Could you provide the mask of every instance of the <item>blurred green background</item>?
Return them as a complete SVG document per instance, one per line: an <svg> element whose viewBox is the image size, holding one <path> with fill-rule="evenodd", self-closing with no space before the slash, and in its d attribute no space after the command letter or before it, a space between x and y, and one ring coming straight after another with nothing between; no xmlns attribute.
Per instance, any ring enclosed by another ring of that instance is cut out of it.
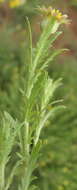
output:
<svg viewBox="0 0 77 190"><path fill-rule="evenodd" d="M37 12L35 8L40 5L49 5L59 9L64 13L68 15L71 22L69 26L62 26L63 33L58 39L54 45L54 47L59 48L63 47L69 49L69 51L64 53L55 60L54 61L49 68L49 75L55 79L62 77L63 79L63 85L59 88L55 94L55 99L63 99L63 103L66 107L66 109L57 114L47 125L47 127L43 131L41 137L45 142L42 149L42 154L38 162L38 167L35 173L38 177L35 183L39 185L40 190L77 190L77 50L77 0L0 0L0 111L2 112L5 110L9 111L13 116L20 118L19 109L19 102L21 98L18 90L20 85L21 80L20 76L23 71L27 58L28 36L28 32L26 22L26 15L29 19L31 24L33 39L34 46L40 34L40 17Z"/></svg>

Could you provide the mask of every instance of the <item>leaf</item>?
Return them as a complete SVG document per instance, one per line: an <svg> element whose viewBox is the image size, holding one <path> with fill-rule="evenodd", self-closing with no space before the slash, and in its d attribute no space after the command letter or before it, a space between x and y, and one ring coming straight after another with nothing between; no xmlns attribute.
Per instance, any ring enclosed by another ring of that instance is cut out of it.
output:
<svg viewBox="0 0 77 190"><path fill-rule="evenodd" d="M55 113L59 110L65 108L65 106L59 106L52 108L50 111L45 114L43 119L42 119L40 123L39 128L42 129L45 124L45 123L49 118L54 116L54 112Z"/></svg>
<svg viewBox="0 0 77 190"><path fill-rule="evenodd" d="M10 186L12 183L13 178L15 174L16 169L17 169L20 164L20 162L18 161L13 168L7 180L7 184L6 185L5 190L8 190Z"/></svg>
<svg viewBox="0 0 77 190"><path fill-rule="evenodd" d="M30 70L32 66L32 35L30 23L28 17L26 17L26 19L28 27L29 34L30 44L29 42L30 46Z"/></svg>
<svg viewBox="0 0 77 190"><path fill-rule="evenodd" d="M33 65L34 65L33 68L33 72L34 72L37 66L40 62L41 62L42 58L43 60L46 55L46 51L47 52L50 46L51 44L52 46L52 44L56 39L62 32L56 32L55 34L50 37L50 42L48 38L50 36L48 34L44 34L46 35L43 40L43 41L38 40L40 41L37 43L36 52L35 59Z"/></svg>
<svg viewBox="0 0 77 190"><path fill-rule="evenodd" d="M47 77L47 73L45 77L45 82L42 94L43 94L41 100L42 101L41 104L41 110L43 110L50 101L53 96L54 93L57 88L61 85L61 80L63 79L59 79L55 81L53 81L48 75Z"/></svg>
<svg viewBox="0 0 77 190"><path fill-rule="evenodd" d="M65 106L58 106L53 108L45 114L44 115L42 119L41 119L39 124L37 128L36 127L35 140L35 145L37 145L40 135L41 131L45 124L48 119L50 119L50 117L53 117L55 113L59 110L63 108L65 108Z"/></svg>
<svg viewBox="0 0 77 190"><path fill-rule="evenodd" d="M0 128L1 133L0 136L1 134L0 143L0 161L4 161L5 163L6 164L10 157L9 156L10 153L12 149L13 145L14 143L15 145L15 138L17 134L21 127L21 125L17 122L19 121L15 121L9 113L5 112L4 113L4 117L2 122L2 126Z"/></svg>

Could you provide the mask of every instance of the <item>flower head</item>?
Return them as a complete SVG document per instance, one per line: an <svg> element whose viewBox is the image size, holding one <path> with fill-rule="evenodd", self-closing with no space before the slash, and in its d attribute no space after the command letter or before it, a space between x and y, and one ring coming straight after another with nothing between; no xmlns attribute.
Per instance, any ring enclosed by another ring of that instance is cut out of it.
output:
<svg viewBox="0 0 77 190"><path fill-rule="evenodd" d="M9 5L10 8L14 8L20 6L24 3L24 0L10 0Z"/></svg>
<svg viewBox="0 0 77 190"><path fill-rule="evenodd" d="M49 19L53 18L59 22L62 23L69 23L68 16L67 15L63 15L59 10L53 9L50 5L47 9L44 5L41 9L41 7L39 7L39 11Z"/></svg>
<svg viewBox="0 0 77 190"><path fill-rule="evenodd" d="M4 3L4 0L0 0L0 3Z"/></svg>

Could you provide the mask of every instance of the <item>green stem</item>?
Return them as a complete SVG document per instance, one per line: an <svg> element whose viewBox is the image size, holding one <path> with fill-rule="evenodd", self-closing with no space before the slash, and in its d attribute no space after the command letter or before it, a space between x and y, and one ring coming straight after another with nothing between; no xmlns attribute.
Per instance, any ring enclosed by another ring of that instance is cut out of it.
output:
<svg viewBox="0 0 77 190"><path fill-rule="evenodd" d="M26 172L25 170L24 180L23 181L22 190L28 190L30 184L31 174L32 176L32 171L30 169L30 165L28 165L27 170Z"/></svg>
<svg viewBox="0 0 77 190"><path fill-rule="evenodd" d="M29 124L26 120L25 122L25 134L26 132L25 137L25 150L28 156L29 154Z"/></svg>
<svg viewBox="0 0 77 190"><path fill-rule="evenodd" d="M4 173L5 167L3 163L0 165L0 190L4 190L4 182L5 184L4 179Z"/></svg>

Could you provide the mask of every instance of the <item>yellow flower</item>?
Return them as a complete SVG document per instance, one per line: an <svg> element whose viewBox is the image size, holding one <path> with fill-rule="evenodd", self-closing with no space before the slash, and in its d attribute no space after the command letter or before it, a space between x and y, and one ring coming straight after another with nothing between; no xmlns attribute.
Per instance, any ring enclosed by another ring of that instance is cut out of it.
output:
<svg viewBox="0 0 77 190"><path fill-rule="evenodd" d="M22 0L11 0L9 3L9 7L12 8L18 7L19 6L23 4L25 2Z"/></svg>
<svg viewBox="0 0 77 190"><path fill-rule="evenodd" d="M47 109L50 110L53 108L51 105L48 105Z"/></svg>
<svg viewBox="0 0 77 190"><path fill-rule="evenodd" d="M64 187L62 186L58 186L58 190L64 190Z"/></svg>
<svg viewBox="0 0 77 190"><path fill-rule="evenodd" d="M46 162L43 161L39 163L39 166L44 167L46 166Z"/></svg>
<svg viewBox="0 0 77 190"><path fill-rule="evenodd" d="M2 3L6 0L0 0L0 3Z"/></svg>
<svg viewBox="0 0 77 190"><path fill-rule="evenodd" d="M67 18L68 16L67 15L63 15L60 11L52 8L51 6L47 8L44 6L41 8L40 6L39 11L48 18L51 19L52 18L56 18L54 19L61 23L69 23L69 20Z"/></svg>
<svg viewBox="0 0 77 190"><path fill-rule="evenodd" d="M64 167L63 170L64 173L66 173L70 170L66 167Z"/></svg>
<svg viewBox="0 0 77 190"><path fill-rule="evenodd" d="M65 180L67 181L64 181L64 185L66 186L69 185L69 181Z"/></svg>

